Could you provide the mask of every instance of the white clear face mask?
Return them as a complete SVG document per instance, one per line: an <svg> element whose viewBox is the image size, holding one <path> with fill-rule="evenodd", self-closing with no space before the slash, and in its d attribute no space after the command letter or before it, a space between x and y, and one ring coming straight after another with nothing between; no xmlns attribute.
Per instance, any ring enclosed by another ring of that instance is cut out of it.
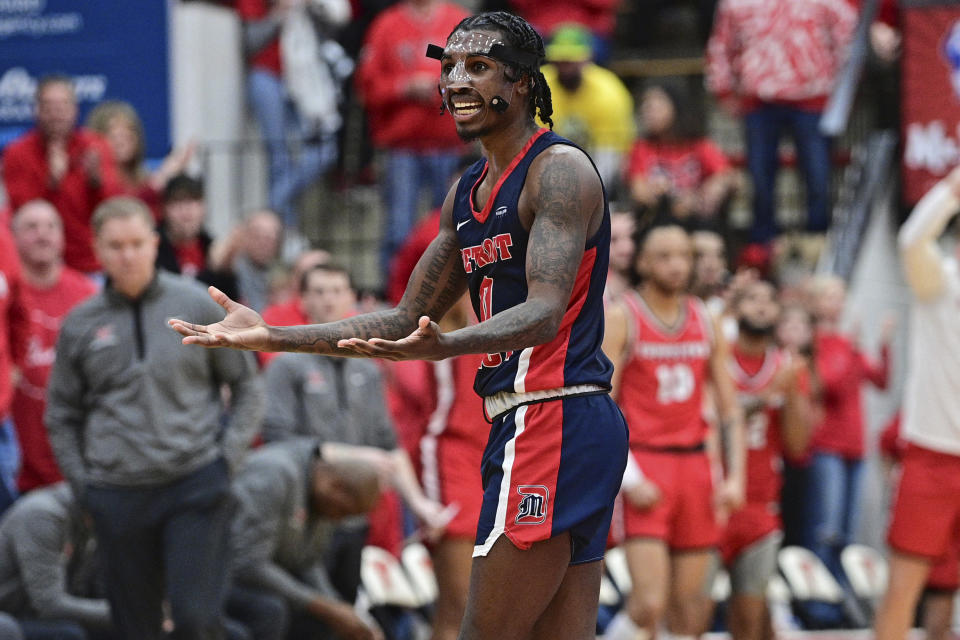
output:
<svg viewBox="0 0 960 640"><path fill-rule="evenodd" d="M488 56L492 46L497 44L504 45L503 41L494 36L476 31L461 31L453 34L443 51L443 56L452 56L453 54L478 55ZM466 56L457 61L449 72L444 73L447 83L459 84L472 82L473 78L466 68Z"/></svg>

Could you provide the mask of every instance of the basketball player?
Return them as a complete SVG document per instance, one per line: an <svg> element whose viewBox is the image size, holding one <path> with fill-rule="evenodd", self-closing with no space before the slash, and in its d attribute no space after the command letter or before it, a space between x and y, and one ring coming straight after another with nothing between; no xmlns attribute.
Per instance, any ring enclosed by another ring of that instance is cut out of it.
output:
<svg viewBox="0 0 960 640"><path fill-rule="evenodd" d="M636 265L642 279L639 287L621 296L620 303L609 308L604 350L614 362L613 394L623 410L630 430L631 457L639 468L640 479L624 487L623 529L626 539L625 548L633 586L625 609L612 621L606 635L614 640L654 636L669 607L672 634L689 637L703 632L704 584L720 534L715 508L729 513L744 500L744 424L727 368L728 347L702 301L686 293L693 264L692 244L687 232L675 223L652 227L639 243ZM706 448L707 424L703 417L703 393L708 383L713 384L723 434L726 438L727 478L714 487Z"/></svg>
<svg viewBox="0 0 960 640"><path fill-rule="evenodd" d="M589 157L569 142L535 124L534 114L550 124L550 92L539 69L544 55L542 39L524 20L502 11L468 17L455 28L444 47L430 46L427 54L440 59L440 93L463 139L480 141L484 158L467 170L448 195L442 209L440 231L413 272L404 295L395 308L322 325L271 328L258 315L214 290L210 292L228 313L221 322L206 326L171 320L187 344L261 350L308 351L343 356L438 360L470 353L485 353L473 387L484 399L484 409L492 425L482 464L484 495L475 544L469 598L460 636L463 640L528 638L581 639L594 638L602 559L614 500L626 461L628 435L621 415L609 396L612 366L600 349L603 332L602 296L608 265L610 222L601 179ZM468 288L479 324L444 333L435 322ZM391 69L383 69L383 82L392 82Z"/></svg>
<svg viewBox="0 0 960 640"><path fill-rule="evenodd" d="M921 199L900 231L898 240L906 278L914 297L911 313L907 382L903 412L902 435L909 445L903 457L902 470L888 535L891 551L888 589L875 618L876 636L879 640L903 640L910 628L917 603L934 560L945 555L960 542L960 408L957 391L960 387L960 271L957 256L944 256L938 248L937 239L960 208L960 170L958 166Z"/></svg>
<svg viewBox="0 0 960 640"><path fill-rule="evenodd" d="M766 586L776 570L776 560L783 534L779 513L782 461L783 454L798 458L805 451L811 434L811 417L808 394L809 382L804 375L807 365L800 356L791 357L776 347L774 336L780 313L776 288L766 280L747 282L735 295L732 305L739 329L728 364L745 416L747 443L746 481L746 501L743 507L732 514L725 528L721 546L722 555L730 574L732 594L729 604L728 626L734 640L759 640L772 636L770 620L766 607Z"/></svg>

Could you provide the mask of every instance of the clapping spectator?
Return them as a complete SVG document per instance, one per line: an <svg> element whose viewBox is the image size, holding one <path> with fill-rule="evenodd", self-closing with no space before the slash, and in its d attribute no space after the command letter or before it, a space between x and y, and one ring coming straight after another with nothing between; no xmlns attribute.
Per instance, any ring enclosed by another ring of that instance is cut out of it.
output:
<svg viewBox="0 0 960 640"><path fill-rule="evenodd" d="M62 216L66 240L64 256L67 265L85 273L97 272L100 268L93 250L90 220L94 210L100 202L123 191L111 150L107 142L98 135L86 129L77 127L77 100L72 81L68 76L52 75L41 79L36 90L36 127L7 147L3 157L3 178L10 204L15 209L34 199L43 199L51 203Z"/></svg>
<svg viewBox="0 0 960 640"><path fill-rule="evenodd" d="M185 174L179 174L167 182L163 194L163 218L159 228L160 241L157 254L157 266L170 272L183 275L208 285L215 286L231 296L237 295L237 283L229 265L215 264L211 258L214 242L204 225L206 214L203 181Z"/></svg>
<svg viewBox="0 0 960 640"><path fill-rule="evenodd" d="M592 62L593 52L591 33L584 27L573 23L557 28L545 50L547 63L541 70L551 90L554 131L578 144L588 151L596 165L608 192L615 192L622 172L622 163L635 137L633 115L634 105L630 92L616 74Z"/></svg>
<svg viewBox="0 0 960 640"><path fill-rule="evenodd" d="M860 489L865 445L865 428L862 405L862 386L866 381L881 389L885 389L889 380L891 343L895 326L891 317L885 320L881 332L879 362L865 356L856 342L857 330L848 334L840 330L840 321L845 307L846 289L843 279L833 276L820 276L810 284L811 309L817 322L814 343L817 377L821 385L823 408L822 420L815 430L812 443L811 496L814 501L813 538L815 552L836 575L841 575L839 552L851 542L859 518L861 503Z"/></svg>
<svg viewBox="0 0 960 640"><path fill-rule="evenodd" d="M643 93L640 104L642 135L631 151L626 173L626 180L635 204L643 210L679 218L716 216L730 197L735 185L735 178L728 161L718 146L695 129L689 117L684 117L690 107L689 100L680 88L671 84L656 84L648 87Z"/></svg>
<svg viewBox="0 0 960 640"><path fill-rule="evenodd" d="M26 491L63 480L49 443L43 421L47 383L54 360L56 342L62 320L72 308L96 292L96 285L81 273L63 264L64 232L59 214L48 202L37 200L23 205L14 215L12 229L22 268L21 286L25 323L15 328L14 337L16 363L20 372L13 398L12 414L22 454L22 462L18 481L19 491Z"/></svg>
<svg viewBox="0 0 960 640"><path fill-rule="evenodd" d="M145 165L146 141L142 122L133 106L123 101L106 101L97 105L88 115L86 123L88 128L104 137L110 145L118 174L125 194L136 197L149 205L158 221L162 216L161 201L165 187L172 178L183 172L193 155L195 148L193 143L172 151L155 171L149 172Z"/></svg>
<svg viewBox="0 0 960 640"><path fill-rule="evenodd" d="M367 34L356 74L357 89L366 109L373 143L382 153L384 163L383 200L386 213L385 229L381 249L381 267L386 270L395 251L404 241L416 221L421 188L429 188L431 209L441 207L463 148L451 118L436 118L442 105L438 90L438 63L425 57L426 43L443 43L453 29L467 14L460 6L446 0L404 0L376 16Z"/></svg>
<svg viewBox="0 0 960 640"><path fill-rule="evenodd" d="M850 44L857 14L849 2L838 0L831 2L816 0L722 0L719 4L707 52L707 85L710 90L731 113L743 116L746 130L747 164L754 190L752 241L768 245L779 232L774 195L780 159L779 144L783 131L789 131L796 147L798 165L805 180L807 204L807 231L825 232L830 225L831 142L819 129L820 117Z"/></svg>

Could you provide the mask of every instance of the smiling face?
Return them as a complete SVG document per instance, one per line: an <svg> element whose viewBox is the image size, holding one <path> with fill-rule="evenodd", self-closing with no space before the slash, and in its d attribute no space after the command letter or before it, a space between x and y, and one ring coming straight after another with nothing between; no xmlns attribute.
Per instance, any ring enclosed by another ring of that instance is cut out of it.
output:
<svg viewBox="0 0 960 640"><path fill-rule="evenodd" d="M441 70L440 87L445 105L453 116L457 131L461 138L468 141L477 139L487 134L505 117L519 109L527 109L525 104L513 104L520 101L512 100L513 93L525 93L521 84L513 83L506 78L506 65L488 55L492 46L505 43L496 31L482 30L461 31L454 32L449 38L441 59ZM494 110L489 102L496 96L504 96L511 105L502 113Z"/></svg>

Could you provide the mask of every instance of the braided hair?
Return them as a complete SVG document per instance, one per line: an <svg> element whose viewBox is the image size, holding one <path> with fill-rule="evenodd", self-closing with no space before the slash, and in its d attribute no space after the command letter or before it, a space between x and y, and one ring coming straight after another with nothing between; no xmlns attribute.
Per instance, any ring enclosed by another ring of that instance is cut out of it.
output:
<svg viewBox="0 0 960 640"><path fill-rule="evenodd" d="M448 38L458 31L489 30L502 34L506 44L519 50L535 54L541 61L545 56L543 39L532 26L522 18L511 13L503 11L481 13L465 18L453 29ZM538 110L540 119L552 129L553 123L551 116L553 112L550 88L538 67L517 67L510 65L519 75L506 74L507 79L512 82L518 81L524 72L531 77L532 87L531 99L529 103L529 115L536 118Z"/></svg>

